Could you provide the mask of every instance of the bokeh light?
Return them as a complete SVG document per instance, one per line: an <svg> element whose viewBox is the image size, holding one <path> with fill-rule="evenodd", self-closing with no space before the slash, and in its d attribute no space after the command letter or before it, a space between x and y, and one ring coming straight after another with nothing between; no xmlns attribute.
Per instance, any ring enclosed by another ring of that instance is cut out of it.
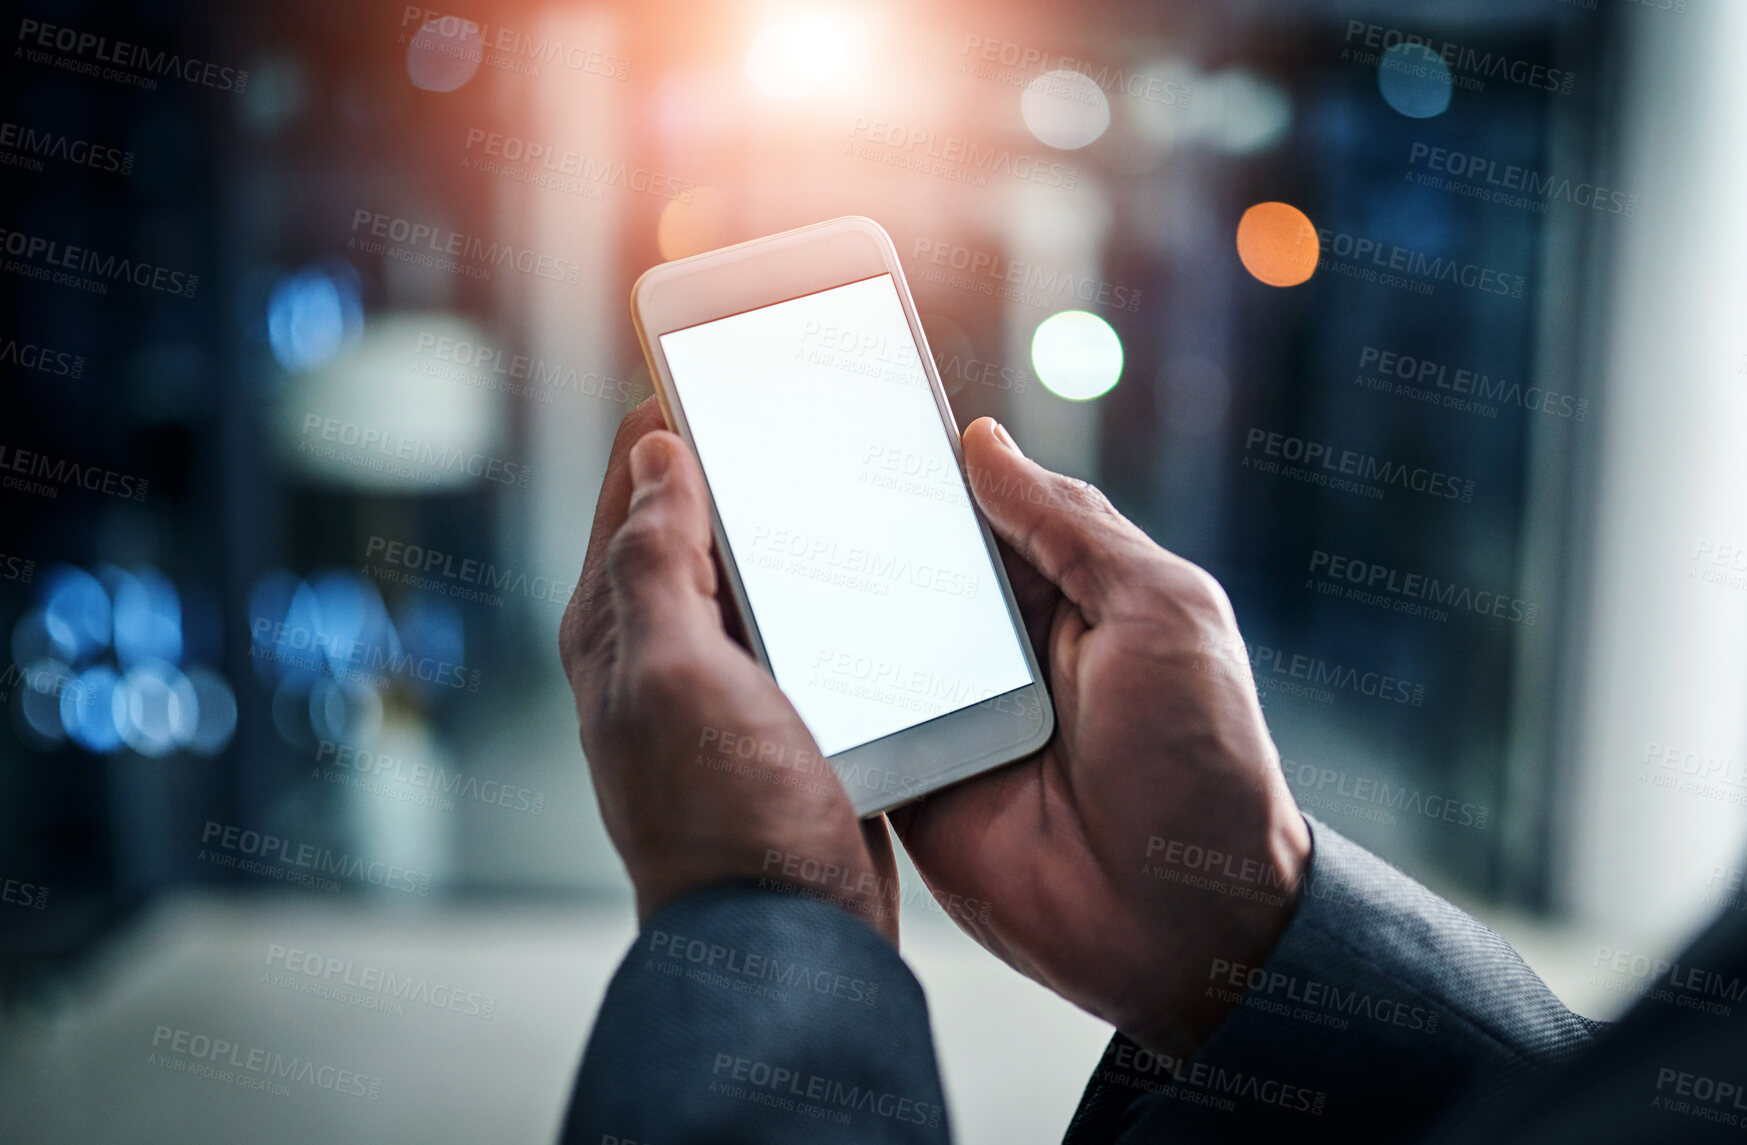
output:
<svg viewBox="0 0 1747 1145"><path fill-rule="evenodd" d="M1294 286L1307 281L1315 272L1320 252L1318 237L1311 221L1303 212L1288 204L1280 202L1263 202L1247 209L1238 224L1236 242L1240 260L1249 273L1263 283L1278 287Z"/></svg>
<svg viewBox="0 0 1747 1145"><path fill-rule="evenodd" d="M82 665L102 654L111 642L112 613L110 596L101 582L85 570L69 566L57 566L49 570L44 580L43 624L48 638L56 652L73 665Z"/></svg>
<svg viewBox="0 0 1747 1145"><path fill-rule="evenodd" d="M1073 150L1085 147L1102 136L1110 124L1111 115L1108 100L1096 81L1078 71L1059 69L1039 75L1028 84L1021 96L1021 115L1028 129L1042 144L1062 150Z"/></svg>
<svg viewBox="0 0 1747 1145"><path fill-rule="evenodd" d="M114 719L113 698L118 678L113 669L106 665L97 665L85 671L61 690L59 714L67 734L82 748L96 754L108 753L120 747L122 740Z"/></svg>
<svg viewBox="0 0 1747 1145"><path fill-rule="evenodd" d="M446 16L426 22L408 45L406 62L409 79L417 88L437 92L449 92L464 86L476 73L483 59L483 46L476 24L453 16Z"/></svg>
<svg viewBox="0 0 1747 1145"><path fill-rule="evenodd" d="M842 70L849 42L843 28L828 16L781 20L765 29L749 47L746 58L746 71L753 84L764 93L778 99L797 100L810 96Z"/></svg>
<svg viewBox="0 0 1747 1145"><path fill-rule="evenodd" d="M1054 314L1039 324L1032 338L1031 354L1033 367L1045 387L1058 396L1075 401L1091 400L1105 394L1118 383L1124 364L1124 354L1120 338L1105 320L1087 311L1071 310Z"/></svg>
<svg viewBox="0 0 1747 1145"><path fill-rule="evenodd" d="M346 344L356 338L362 326L362 308L356 274L348 265L336 268L310 267L284 277L275 284L268 301L267 324L269 345L277 362L288 371L310 370L333 359Z"/></svg>
<svg viewBox="0 0 1747 1145"><path fill-rule="evenodd" d="M198 702L195 690L185 675L172 665L162 661L145 661L131 668L115 686L111 699L114 726L123 741L137 753L156 759L188 745L193 739L198 723Z"/></svg>
<svg viewBox="0 0 1747 1145"><path fill-rule="evenodd" d="M1453 85L1450 69L1441 56L1423 44L1401 43L1388 48L1383 54L1378 64L1378 85L1383 98L1394 110L1407 117L1420 119L1435 117L1447 109L1451 101Z"/></svg>

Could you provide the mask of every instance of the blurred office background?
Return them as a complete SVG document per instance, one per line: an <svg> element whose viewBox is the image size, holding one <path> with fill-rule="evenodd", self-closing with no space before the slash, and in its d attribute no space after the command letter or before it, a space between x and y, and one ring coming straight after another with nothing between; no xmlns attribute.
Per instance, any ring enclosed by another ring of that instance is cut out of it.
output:
<svg viewBox="0 0 1747 1145"><path fill-rule="evenodd" d="M0 1140L550 1140L603 983L634 933L627 886L594 807L554 646L615 424L650 388L625 304L634 277L655 262L846 213L875 217L896 239L959 422L996 414L1040 461L1097 482L1160 542L1215 572L1232 595L1289 777L1305 808L1499 926L1577 1010L1611 1017L1647 983L1598 968L1601 950L1667 957L1740 888L1747 791L1747 284L1744 8L1727 0L899 2L485 1L456 12L390 3L28 3L16 16L0 143L4 404L0 622L8 641L0 772ZM1107 1031L984 955L920 895L908 898L905 948L930 994L961 1140L1056 1141ZM308 1056L379 1080L379 1095L253 1092L161 1064L162 1029ZM1436 490L1314 484L1287 470L1309 444L1440 477ZM336 888L287 885L291 865L242 851L246 831L363 860ZM456 1005L308 993L369 967L420 981ZM353 968L312 979L293 950Z"/></svg>

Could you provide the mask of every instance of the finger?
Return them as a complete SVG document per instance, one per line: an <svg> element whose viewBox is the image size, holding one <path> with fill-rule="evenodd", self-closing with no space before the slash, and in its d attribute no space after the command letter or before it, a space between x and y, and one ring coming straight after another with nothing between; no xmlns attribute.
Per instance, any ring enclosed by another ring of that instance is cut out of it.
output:
<svg viewBox="0 0 1747 1145"><path fill-rule="evenodd" d="M1145 534L1115 511L1103 494L1088 483L1053 472L1024 457L994 420L986 417L975 420L963 433L967 472L977 499L993 529L1019 556L1055 585L1095 623L1114 592L1120 591L1136 556L1152 548Z"/></svg>
<svg viewBox="0 0 1747 1145"><path fill-rule="evenodd" d="M696 654L702 637L722 634L722 619L717 602L708 496L703 474L694 456L677 435L665 430L652 430L634 444L627 455L632 489L624 521L607 545L606 566L615 624L623 647L629 657Z"/></svg>
<svg viewBox="0 0 1747 1145"><path fill-rule="evenodd" d="M629 457L630 450L648 433L665 427L665 419L657 400L651 396L628 412L621 422L610 450L598 499L584 566L584 580L592 574L604 580L606 547L625 520L632 491Z"/></svg>
<svg viewBox="0 0 1747 1145"><path fill-rule="evenodd" d="M664 425L663 415L655 398L649 398L634 408L623 418L610 451L599 494L589 540L579 580L568 601L560 629L560 652L570 675L599 636L603 610L598 606L608 598L605 564L607 545L625 519L631 488L628 460L630 448L647 433Z"/></svg>

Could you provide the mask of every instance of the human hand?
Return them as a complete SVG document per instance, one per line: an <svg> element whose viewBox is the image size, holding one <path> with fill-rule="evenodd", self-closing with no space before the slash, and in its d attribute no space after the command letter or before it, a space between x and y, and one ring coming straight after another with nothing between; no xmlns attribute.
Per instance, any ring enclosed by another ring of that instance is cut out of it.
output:
<svg viewBox="0 0 1747 1145"><path fill-rule="evenodd" d="M852 910L897 942L896 877L885 819L860 822L829 764L775 680L729 634L712 547L708 494L700 466L681 438L665 430L657 403L649 399L625 417L610 453L580 582L560 623L560 655L576 700L582 742L606 828L631 874L641 919L692 890L736 878L786 885Z"/></svg>
<svg viewBox="0 0 1747 1145"><path fill-rule="evenodd" d="M932 892L987 900L990 912L958 923L999 958L1157 1052L1185 1055L1206 1038L1230 1007L1205 991L1212 960L1260 966L1289 922L1310 850L1310 834L1283 780L1227 597L1212 576L1155 544L1090 485L1052 472L1023 457L1006 432L986 417L964 431L967 472L979 502L1003 546L1010 578L1051 683L1058 731L1042 752L1020 763L975 777L890 814L894 826Z"/></svg>

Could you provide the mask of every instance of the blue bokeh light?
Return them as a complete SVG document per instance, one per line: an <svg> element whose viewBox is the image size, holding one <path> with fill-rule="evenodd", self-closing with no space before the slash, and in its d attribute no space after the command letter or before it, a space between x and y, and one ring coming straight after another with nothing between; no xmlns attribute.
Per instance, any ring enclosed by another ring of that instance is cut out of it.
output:
<svg viewBox="0 0 1747 1145"><path fill-rule="evenodd" d="M332 360L362 329L362 308L355 272L343 265L339 267L312 266L285 276L273 288L268 301L267 323L269 344L276 360L287 371L311 370Z"/></svg>
<svg viewBox="0 0 1747 1145"><path fill-rule="evenodd" d="M1407 117L1419 119L1435 117L1447 110L1451 101L1453 82L1449 67L1439 54L1420 43L1401 43L1388 48L1379 61L1378 84L1383 98L1394 110Z"/></svg>

